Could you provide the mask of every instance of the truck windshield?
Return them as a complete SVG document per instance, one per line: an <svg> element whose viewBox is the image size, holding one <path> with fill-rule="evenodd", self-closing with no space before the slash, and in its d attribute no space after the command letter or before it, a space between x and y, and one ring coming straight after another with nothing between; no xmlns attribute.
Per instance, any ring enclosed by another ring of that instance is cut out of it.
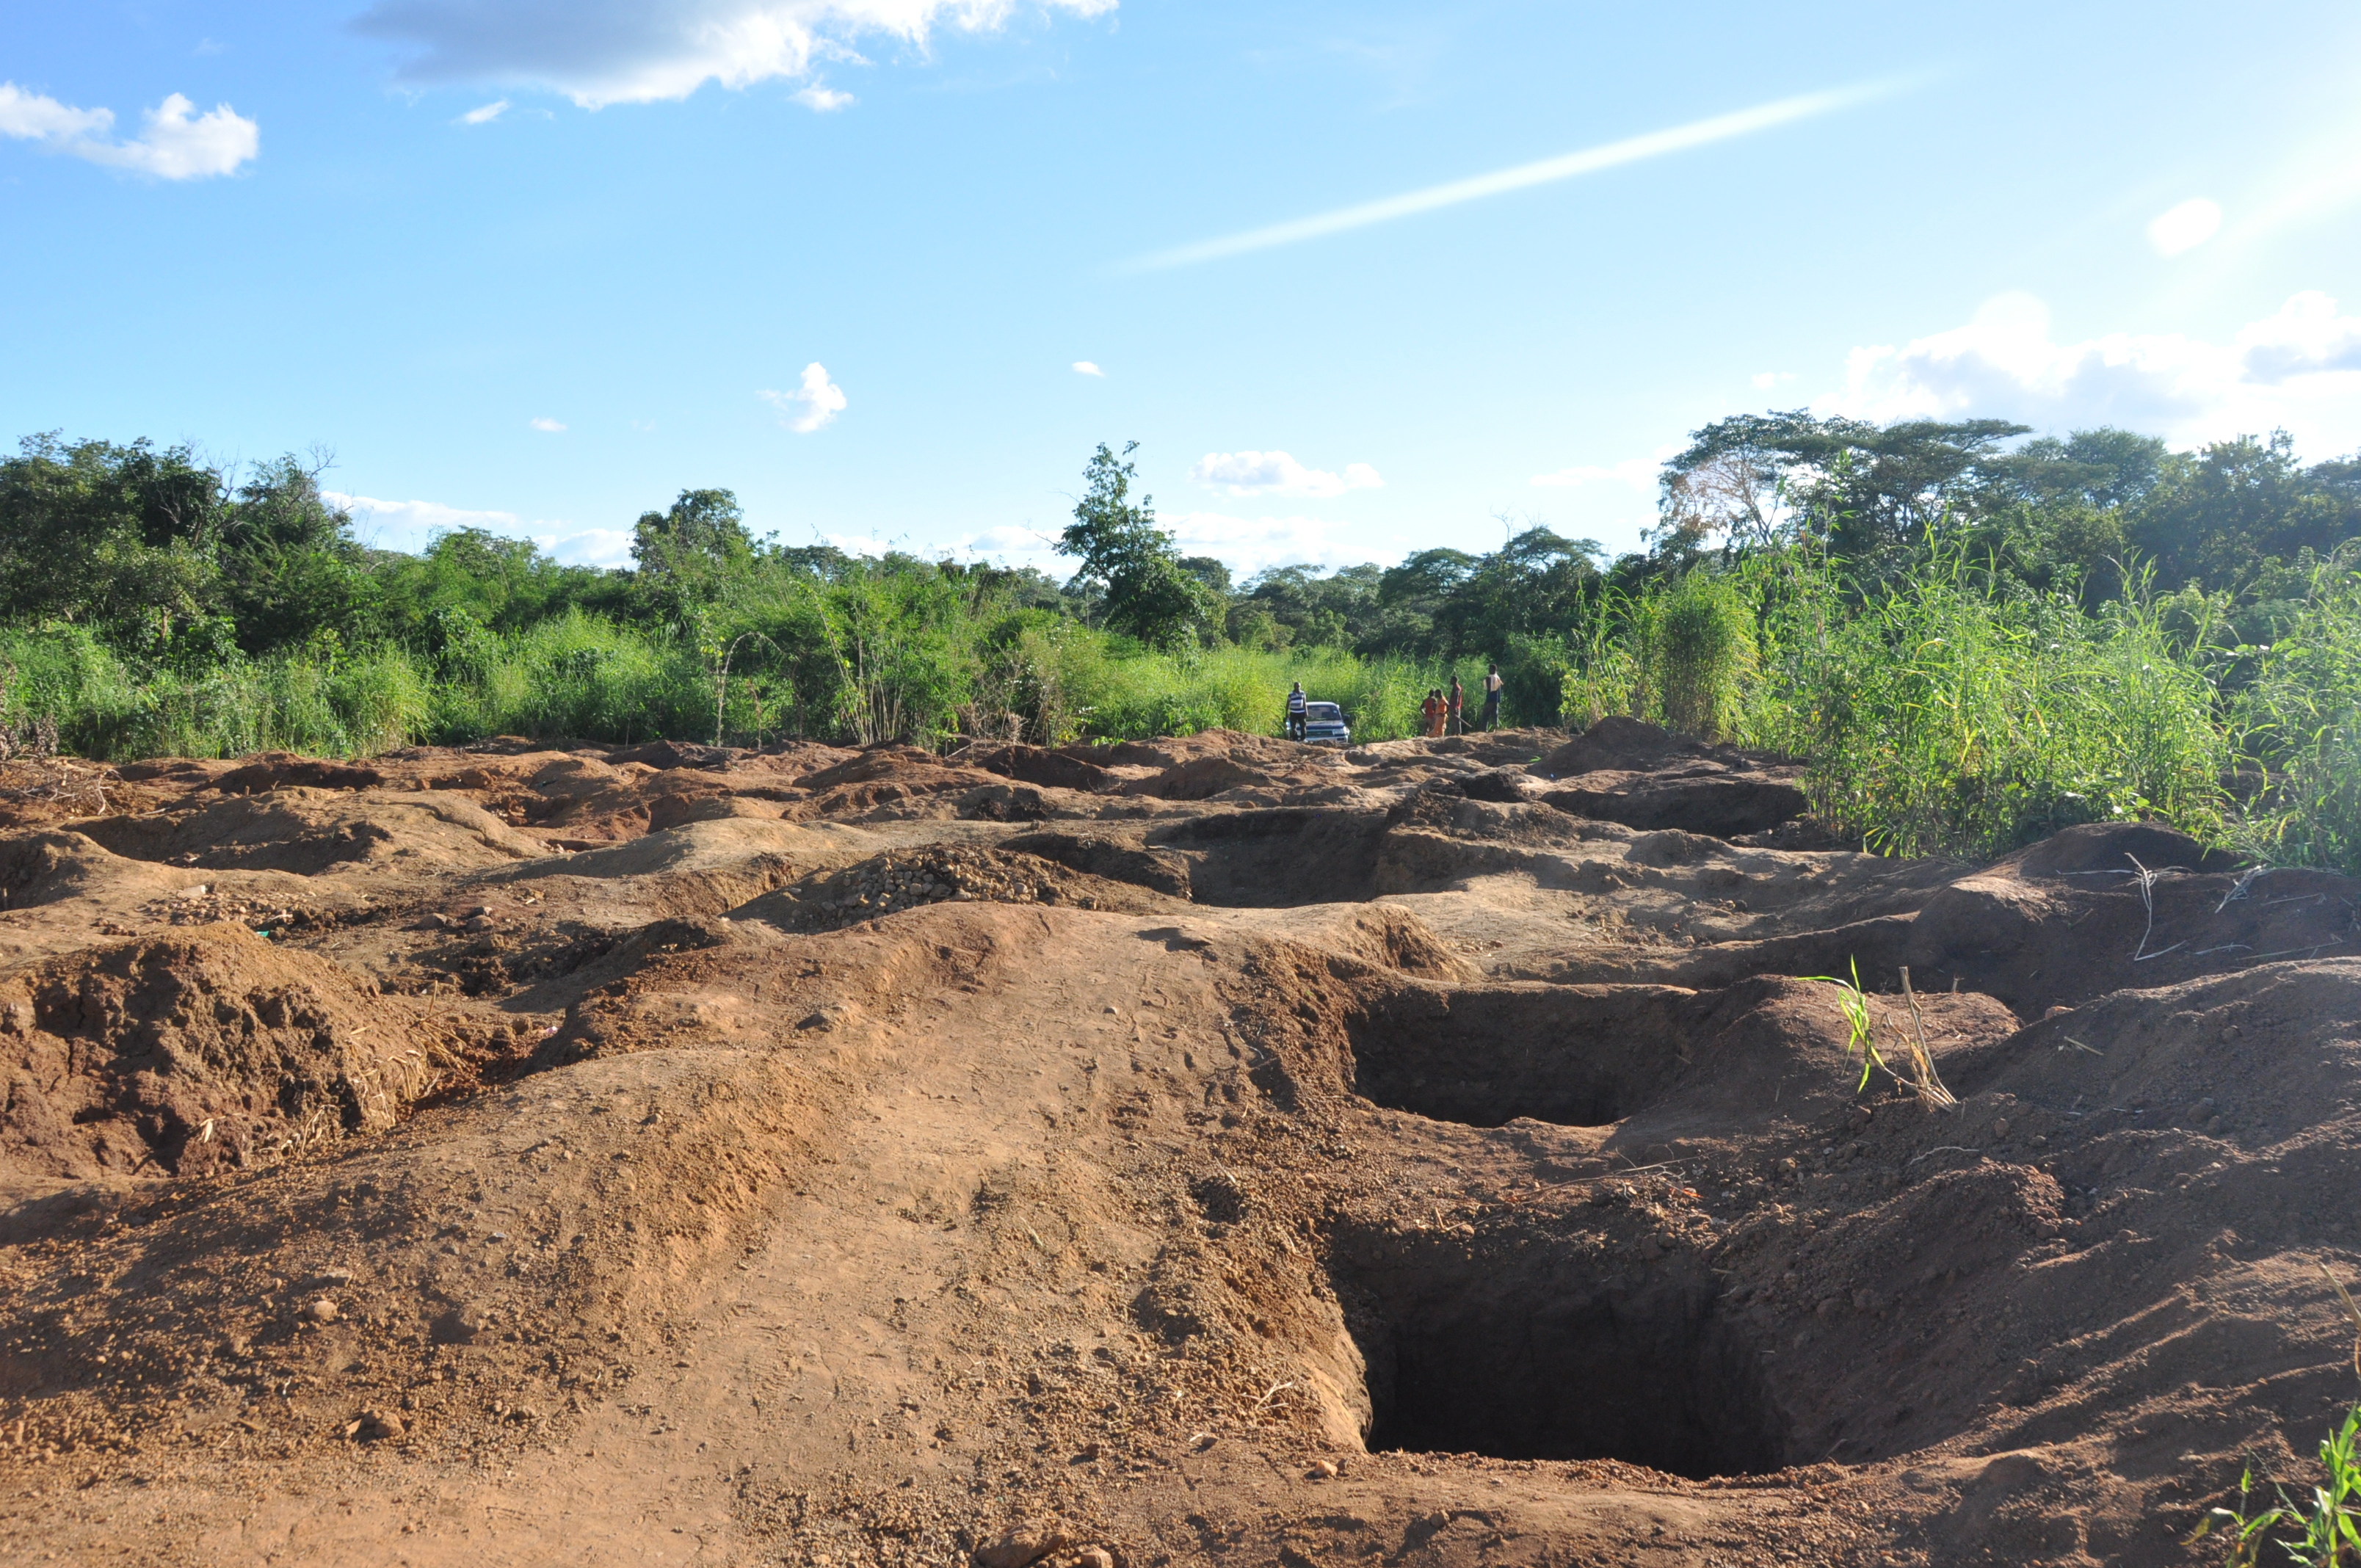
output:
<svg viewBox="0 0 2361 1568"><path fill-rule="evenodd" d="M1307 718L1312 722L1341 722L1342 718L1340 707L1334 703L1312 702L1307 706Z"/></svg>

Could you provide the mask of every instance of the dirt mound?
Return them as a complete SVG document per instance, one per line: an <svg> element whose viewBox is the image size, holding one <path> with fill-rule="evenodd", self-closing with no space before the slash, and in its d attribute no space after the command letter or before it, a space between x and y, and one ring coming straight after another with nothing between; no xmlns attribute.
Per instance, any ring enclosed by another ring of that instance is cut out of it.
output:
<svg viewBox="0 0 2361 1568"><path fill-rule="evenodd" d="M1124 784L1123 774L1061 751L1015 743L978 741L950 753L944 761L953 765L976 768L1033 784L1093 793L1106 793Z"/></svg>
<svg viewBox="0 0 2361 1568"><path fill-rule="evenodd" d="M268 752L223 773L213 784L223 794L254 794L292 787L332 789L357 789L375 787L385 783L384 775L375 768L298 756L283 752Z"/></svg>
<svg viewBox="0 0 2361 1568"><path fill-rule="evenodd" d="M451 794L291 786L225 798L205 806L131 817L112 817L80 825L84 834L119 855L203 870L279 871L312 876L359 861L424 858L451 869L477 869L544 855L547 846L519 832L475 802Z"/></svg>
<svg viewBox="0 0 2361 1568"><path fill-rule="evenodd" d="M1726 767L1741 767L1770 759L1663 729L1645 721L1622 716L1608 716L1532 763L1532 771L1545 778L1561 779L1596 772L1644 773L1664 770L1677 763L1710 762Z"/></svg>
<svg viewBox="0 0 2361 1568"><path fill-rule="evenodd" d="M301 953L285 952L238 927L213 926L101 950L83 959L53 963L0 981L0 1046L8 1068L8 1091L0 1117L0 1165L16 1173L62 1177L194 1173L283 1156L354 1134L382 1131L452 1063L408 1007L359 988L341 969Z"/></svg>
<svg viewBox="0 0 2361 1568"><path fill-rule="evenodd" d="M1188 737L1120 742L1105 749L1103 761L1107 763L1171 769L1197 761L1218 758L1240 763L1287 766L1318 751L1298 742L1217 728Z"/></svg>
<svg viewBox="0 0 2361 1568"><path fill-rule="evenodd" d="M1610 716L1532 765L1530 772L1545 779L1565 781L1564 787L1541 792L1538 798L1559 809L1644 830L1673 829L1728 838L1762 833L1804 815L1809 806L1802 788L1803 769L1773 758L1680 736L1636 719Z"/></svg>
<svg viewBox="0 0 2361 1568"><path fill-rule="evenodd" d="M1092 875L1133 883L1186 901L1193 895L1187 858L1170 850L1148 850L1132 841L1102 834L1065 831L1032 831L1003 840L1001 849L1033 855Z"/></svg>
<svg viewBox="0 0 2361 1568"><path fill-rule="evenodd" d="M733 910L733 918L766 920L793 930L832 929L927 905L949 902L1060 905L1087 910L1151 912L1168 905L1172 900L1135 883L1093 874L1036 854L953 846L940 846L891 852L842 869L819 873Z"/></svg>
<svg viewBox="0 0 2361 1568"><path fill-rule="evenodd" d="M1590 772L1577 776L1573 786L1543 792L1541 801L1571 814L1616 822L1642 830L1671 829L1730 838L1763 832L1803 815L1809 806L1795 771L1783 774L1758 769L1738 773L1700 770L1692 773Z"/></svg>

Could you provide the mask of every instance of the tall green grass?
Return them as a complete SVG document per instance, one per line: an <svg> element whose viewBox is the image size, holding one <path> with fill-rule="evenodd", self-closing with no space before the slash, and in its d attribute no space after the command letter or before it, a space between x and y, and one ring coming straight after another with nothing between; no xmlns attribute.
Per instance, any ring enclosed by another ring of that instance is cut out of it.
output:
<svg viewBox="0 0 2361 1568"><path fill-rule="evenodd" d="M2266 784L2237 825L2236 840L2249 852L2279 863L2309 864L2361 872L2361 573L2339 562L2319 570L2294 624L2267 649L2257 650L2256 675L2233 706L2232 718L2242 752L2263 768Z"/></svg>
<svg viewBox="0 0 2361 1568"><path fill-rule="evenodd" d="M0 718L50 718L69 751L110 761L153 755L228 756L275 749L342 756L367 755L418 742L461 743L499 735L625 742L667 737L755 742L794 736L851 742L890 738L933 743L984 728L976 720L992 711L1018 719L1026 739L1043 743L1190 733L1216 727L1278 735L1290 682L1343 707L1360 739L1380 740L1413 734L1425 690L1450 679L1442 668L1324 648L1279 652L1224 648L1181 653L1150 652L1071 623L1024 626L998 650L942 640L931 647L894 627L853 628L815 651L741 641L726 682L713 651L576 611L507 636L482 631L432 657L390 646L349 653L331 646L263 659L234 659L195 671L135 667L81 628L53 627L0 634Z"/></svg>
<svg viewBox="0 0 2361 1568"><path fill-rule="evenodd" d="M6 682L0 718L47 718L57 725L61 746L81 754L108 760L160 755L228 757L273 749L340 756L369 754L406 744L427 729L433 694L416 661L398 648L346 655L333 648L318 648L266 660L236 661L189 673L167 668L139 673L79 627L0 633L0 674Z"/></svg>
<svg viewBox="0 0 2361 1568"><path fill-rule="evenodd" d="M1587 724L1620 713L1802 759L1815 811L1826 824L1882 853L1990 856L2077 822L2154 818L2274 861L2361 870L2361 572L2325 566L2272 647L2230 647L2224 617L2132 589L2094 613L2066 594L2036 593L1954 554L1863 592L1838 562L1801 548L1697 566L1631 595L1604 594L1568 632L1517 639L1505 660L1509 724ZM575 611L509 635L464 627L434 653L335 645L192 667L134 663L79 625L0 631L0 720L47 719L67 749L91 757L229 756L267 749L359 756L420 741L463 742L499 734L627 742L661 737L758 742L796 736L850 743L889 737L936 745L961 733L1014 735L1040 744L1229 729L1279 734L1290 683L1343 707L1360 741L1415 734L1423 696L1459 674L1475 706L1483 666L1361 657L1339 649L1152 651L1048 611L972 615L940 590L884 585L808 595L757 619L668 635Z"/></svg>
<svg viewBox="0 0 2361 1568"><path fill-rule="evenodd" d="M2156 617L2136 595L2089 616L2066 597L1995 592L1956 557L1938 562L1858 605L1843 606L1825 572L1816 579L1764 577L1764 667L1741 730L1745 738L1808 760L1807 789L1823 821L1883 853L1991 855L2080 822L2162 817L2205 839L2221 836L2231 750L2212 682L2175 648Z"/></svg>
<svg viewBox="0 0 2361 1568"><path fill-rule="evenodd" d="M2216 685L2137 592L2092 616L2070 598L1999 585L1963 556L1948 554L1871 594L1857 592L1839 564L1804 548L1754 556L1730 569L1701 565L1636 597L1604 601L1563 678L1568 720L1578 723L1618 712L1784 753L1807 762L1806 789L1823 823L1882 853L1990 856L2077 822L2158 817L2207 839L2224 836L2232 740Z"/></svg>

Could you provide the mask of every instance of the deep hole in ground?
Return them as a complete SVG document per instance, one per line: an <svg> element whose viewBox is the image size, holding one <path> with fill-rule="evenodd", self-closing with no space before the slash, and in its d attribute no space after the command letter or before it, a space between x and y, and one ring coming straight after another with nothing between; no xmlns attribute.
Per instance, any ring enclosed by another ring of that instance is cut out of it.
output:
<svg viewBox="0 0 2361 1568"><path fill-rule="evenodd" d="M1558 1249L1526 1243L1506 1256L1473 1254L1449 1237L1391 1234L1350 1244L1358 1259L1335 1265L1335 1284L1365 1365L1373 1419L1366 1441L1369 1450L1476 1453L1504 1459L1614 1459L1689 1477L1768 1473L1785 1463L1784 1430L1750 1340L1715 1311L1711 1271L1668 1262L1630 1285L1597 1277L1595 1267Z"/></svg>
<svg viewBox="0 0 2361 1568"><path fill-rule="evenodd" d="M1366 902L1376 894L1374 872L1378 841L1388 827L1384 812L1301 808L1214 813L1150 833L1149 846L1178 851L1189 861L1193 901L1209 905L1233 907L1285 907L1333 902Z"/></svg>
<svg viewBox="0 0 2361 1568"><path fill-rule="evenodd" d="M1683 1064L1684 1026L1678 1010L1684 993L1649 986L1579 988L1538 985L1460 989L1424 987L1384 993L1346 1017L1345 1025L1353 1054L1352 1090L1375 1103L1444 1121L1491 1128L1521 1117L1567 1125L1602 1126L1621 1121L1654 1100L1673 1082Z"/></svg>

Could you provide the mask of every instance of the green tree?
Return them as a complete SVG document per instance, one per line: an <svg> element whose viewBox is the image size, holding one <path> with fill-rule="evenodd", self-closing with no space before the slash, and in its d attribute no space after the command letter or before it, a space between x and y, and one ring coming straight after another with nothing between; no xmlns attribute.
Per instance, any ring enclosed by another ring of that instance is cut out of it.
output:
<svg viewBox="0 0 2361 1568"><path fill-rule="evenodd" d="M2030 428L2004 420L1905 421L1887 425L1795 411L1729 418L1692 433L1691 445L1666 464L1662 482L1663 535L1685 551L1696 549L1718 532L1738 543L1770 543L1784 528L1808 528L1838 554L1882 576L1915 559L1931 530L1979 488L1993 466L2008 456L2000 444Z"/></svg>
<svg viewBox="0 0 2361 1568"><path fill-rule="evenodd" d="M684 489L667 511L644 511L634 524L632 546L634 598L642 610L676 631L703 623L716 605L747 578L756 550L733 492L723 488Z"/></svg>
<svg viewBox="0 0 2361 1568"><path fill-rule="evenodd" d="M347 642L375 631L379 587L366 571L363 552L352 534L349 514L327 500L317 481L328 464L324 454L307 462L291 455L255 466L223 519L214 553L220 570L224 608L236 624L239 644L250 652L305 643L329 631Z"/></svg>
<svg viewBox="0 0 2361 1568"><path fill-rule="evenodd" d="M2309 471L2296 462L2290 435L2281 430L2264 441L2249 436L2209 445L2194 455L2176 455L2168 460L2161 478L2134 509L2129 532L2132 542L2156 562L2166 583L2199 582L2209 587L2249 587L2270 563L2292 564L2304 550L2323 557L2361 533L2361 488L2346 477L2352 465L2324 464Z"/></svg>
<svg viewBox="0 0 2361 1568"><path fill-rule="evenodd" d="M19 620L58 620L107 627L149 643L169 642L179 629L217 609L218 577L211 550L233 499L222 473L199 462L186 446L159 450L144 439L123 445L94 440L67 444L54 432L23 439L17 455L0 463L0 616Z"/></svg>
<svg viewBox="0 0 2361 1568"><path fill-rule="evenodd" d="M1219 625L1224 604L1210 584L1184 565L1171 534L1156 526L1151 498L1129 499L1137 470L1128 456L1139 444L1132 441L1120 455L1102 443L1085 468L1086 491L1074 509L1074 521L1060 533L1059 553L1082 560L1070 590L1095 591L1103 597L1102 622L1156 648L1191 646Z"/></svg>

